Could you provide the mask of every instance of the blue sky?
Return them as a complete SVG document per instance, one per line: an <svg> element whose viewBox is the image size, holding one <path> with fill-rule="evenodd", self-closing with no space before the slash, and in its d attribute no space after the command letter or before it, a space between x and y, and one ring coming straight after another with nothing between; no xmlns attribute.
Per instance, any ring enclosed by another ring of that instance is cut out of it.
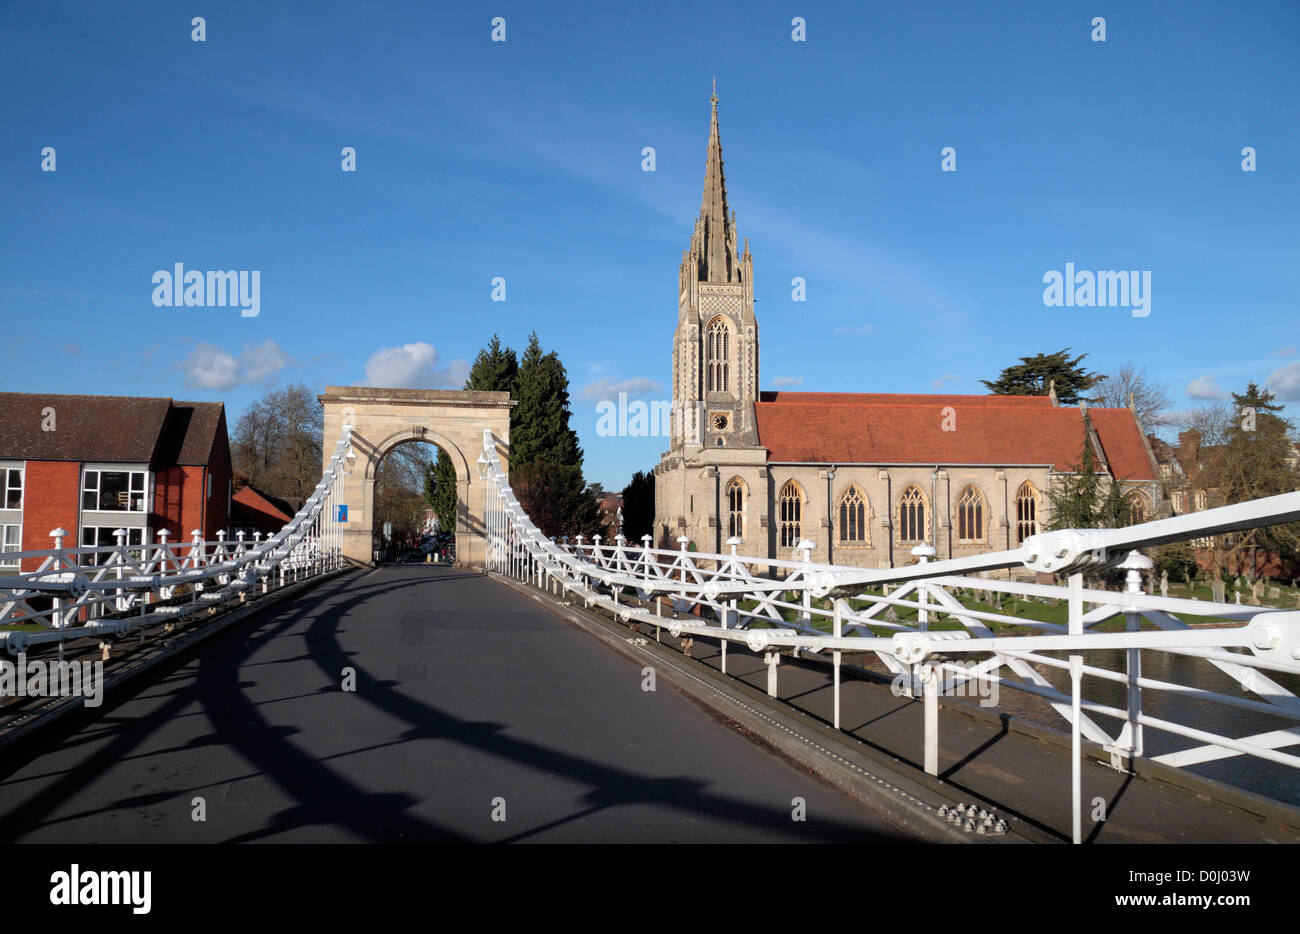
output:
<svg viewBox="0 0 1300 934"><path fill-rule="evenodd" d="M712 77L717 76L728 195L754 256L763 389L970 393L1020 356L1070 346L1101 372L1135 361L1187 407L1257 380L1300 408L1300 174L1300 3L827 3L792 4L262 3L5 4L1 9L4 146L0 148L0 299L8 350L0 390L133 394L226 401L232 418L272 385L301 381L312 387L366 383L459 388L468 362L494 332L519 349L533 328L567 365L588 476L614 489L657 461L665 439L596 437L597 399L622 387L647 399L668 396L678 266L700 204ZM180 262L188 269L259 270L261 313L243 318L237 308L155 307L151 276ZM1150 271L1150 315L1112 307L1045 307L1043 275L1071 263L1078 269ZM342 147L356 147L357 172L341 171ZM956 148L957 172L940 171L944 146ZM491 42L492 17L506 18L506 42ZM1093 16L1106 17L1106 42L1091 41ZM191 41L194 15L206 17L206 42ZM1258 171L1243 173L1241 150L1255 148ZM806 42L791 41L793 17L806 19ZM56 172L41 172L43 148L55 147ZM643 147L655 147L656 172L642 172ZM490 300L496 276L506 279L506 302ZM790 298L795 276L806 279L806 302Z"/></svg>

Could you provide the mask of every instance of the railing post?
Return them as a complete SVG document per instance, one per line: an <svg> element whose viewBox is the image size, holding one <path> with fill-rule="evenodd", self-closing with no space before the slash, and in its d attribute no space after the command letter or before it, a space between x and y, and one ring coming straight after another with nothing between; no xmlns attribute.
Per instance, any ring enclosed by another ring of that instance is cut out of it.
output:
<svg viewBox="0 0 1300 934"><path fill-rule="evenodd" d="M780 660L780 655L778 651L769 651L764 654L764 662L768 665L767 684L767 695L773 698L778 698L778 678L777 671Z"/></svg>
<svg viewBox="0 0 1300 934"><path fill-rule="evenodd" d="M939 677L937 667L933 664L924 664L921 669L921 675L924 704L924 767L927 775L938 776L938 713Z"/></svg>
<svg viewBox="0 0 1300 934"><path fill-rule="evenodd" d="M811 596L808 586L808 581L811 574L811 561L812 549L816 548L816 543L808 539L804 539L798 542L798 546L803 552L803 560L804 568L803 575L804 585L802 589L802 602L803 612L802 623L806 626L811 626ZM796 649L795 656L799 655Z"/></svg>
<svg viewBox="0 0 1300 934"><path fill-rule="evenodd" d="M677 540L681 554L681 571L680 569L682 587L679 594L680 598L684 601L686 598L685 585L687 578L686 564L687 558L687 548L691 539L683 535L679 536Z"/></svg>
<svg viewBox="0 0 1300 934"><path fill-rule="evenodd" d="M837 647L833 652L833 712L834 728L839 731L841 720L841 671L842 651ZM833 634L836 639L842 638L842 619L843 601L836 597L833 601L834 616L833 621Z"/></svg>
<svg viewBox="0 0 1300 934"><path fill-rule="evenodd" d="M63 552L63 539L69 533L64 529L60 527L48 533L54 540L54 550L59 552L57 568L67 567L66 556ZM63 616L63 599L56 595L52 599L52 628L58 629L63 627L64 623Z"/></svg>
<svg viewBox="0 0 1300 934"><path fill-rule="evenodd" d="M1082 797L1081 760L1082 756L1081 739L1081 703L1082 655L1069 655L1069 668L1071 681L1072 741L1071 771L1072 777L1072 810L1073 844L1082 844Z"/></svg>
<svg viewBox="0 0 1300 934"><path fill-rule="evenodd" d="M928 544L923 543L911 549L911 554L917 557L920 565L927 565L937 552L934 547ZM917 595L917 604L924 604L929 603L929 588L924 578L918 582ZM929 621L929 610L922 608L918 608L918 630L927 632Z"/></svg>
<svg viewBox="0 0 1300 934"><path fill-rule="evenodd" d="M1141 677L1141 653L1139 649L1126 649L1128 701L1127 706L1128 719L1127 723L1129 767L1131 771L1135 759L1143 755L1143 728L1140 722L1142 706L1142 693L1139 681ZM1134 550L1130 552L1125 560L1119 567L1127 571L1125 594L1142 594L1142 572L1152 569L1154 565L1151 559ZM1136 632L1141 630L1141 615L1134 607L1125 607L1126 631Z"/></svg>

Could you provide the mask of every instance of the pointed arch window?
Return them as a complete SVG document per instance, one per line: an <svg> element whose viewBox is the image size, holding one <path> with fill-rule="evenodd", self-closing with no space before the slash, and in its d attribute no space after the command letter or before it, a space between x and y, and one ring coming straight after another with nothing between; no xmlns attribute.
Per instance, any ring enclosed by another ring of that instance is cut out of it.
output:
<svg viewBox="0 0 1300 934"><path fill-rule="evenodd" d="M1147 506L1146 501L1141 493L1134 491L1129 494L1127 498L1128 504L1128 521L1130 525L1138 524L1147 521Z"/></svg>
<svg viewBox="0 0 1300 934"><path fill-rule="evenodd" d="M778 530L780 548L793 548L802 539L802 508L804 497L802 489L793 479L785 483L781 489L778 502L779 518Z"/></svg>
<svg viewBox="0 0 1300 934"><path fill-rule="evenodd" d="M957 508L958 542L982 542L985 537L984 532L985 508L983 496L973 484L969 484L964 490L959 498Z"/></svg>
<svg viewBox="0 0 1300 934"><path fill-rule="evenodd" d="M927 532L926 519L926 500L920 488L913 484L905 489L900 497L899 512L899 541L906 543L925 542Z"/></svg>
<svg viewBox="0 0 1300 934"><path fill-rule="evenodd" d="M856 485L851 485L841 499L839 506L839 540L846 544L869 544L867 521L869 514L866 497Z"/></svg>
<svg viewBox="0 0 1300 934"><path fill-rule="evenodd" d="M1027 538L1038 533L1037 514L1038 492L1031 482L1025 481L1018 489L1016 496L1016 518L1017 544L1023 543Z"/></svg>
<svg viewBox="0 0 1300 934"><path fill-rule="evenodd" d="M740 478L733 478L728 485L727 490L728 512L728 537L744 538L744 522L745 488Z"/></svg>
<svg viewBox="0 0 1300 934"><path fill-rule="evenodd" d="M724 318L719 317L714 319L709 325L706 332L706 388L708 392L729 392L730 327Z"/></svg>

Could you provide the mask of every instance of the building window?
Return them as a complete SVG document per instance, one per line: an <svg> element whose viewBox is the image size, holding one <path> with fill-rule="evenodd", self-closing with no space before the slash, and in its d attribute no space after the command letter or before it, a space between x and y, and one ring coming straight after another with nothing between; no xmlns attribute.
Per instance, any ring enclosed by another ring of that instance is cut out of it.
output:
<svg viewBox="0 0 1300 934"><path fill-rule="evenodd" d="M855 484L849 487L839 503L840 542L851 544L869 544L869 535L867 529L868 510L865 496Z"/></svg>
<svg viewBox="0 0 1300 934"><path fill-rule="evenodd" d="M1195 501L1195 511L1200 511L1208 508L1208 498L1206 490L1197 490L1194 495Z"/></svg>
<svg viewBox="0 0 1300 934"><path fill-rule="evenodd" d="M1022 543L1029 537L1038 533L1037 516L1037 506L1038 494L1036 489L1030 481L1025 481L1019 488L1016 495L1016 516L1017 544Z"/></svg>
<svg viewBox="0 0 1300 934"><path fill-rule="evenodd" d="M3 476L4 484L4 509L22 509L23 485L24 474L22 468L7 468L0 472Z"/></svg>
<svg viewBox="0 0 1300 934"><path fill-rule="evenodd" d="M718 391L725 392L729 391L729 347L730 329L724 318L716 318L709 324L706 334L706 379L707 391L712 392Z"/></svg>
<svg viewBox="0 0 1300 934"><path fill-rule="evenodd" d="M1128 495L1127 499L1128 507L1128 523L1131 525L1138 524L1146 521L1147 517L1147 510L1145 498L1139 493L1135 491Z"/></svg>
<svg viewBox="0 0 1300 934"><path fill-rule="evenodd" d="M781 489L779 499L779 543L782 548L795 547L802 538L802 504L804 499L802 490L795 481L789 480Z"/></svg>
<svg viewBox="0 0 1300 934"><path fill-rule="evenodd" d="M733 478L728 485L727 492L729 521L728 526L728 537L744 538L744 487L739 478Z"/></svg>
<svg viewBox="0 0 1300 934"><path fill-rule="evenodd" d="M118 540L114 534L117 527L107 526L84 526L81 531L81 544L83 548L115 548ZM144 529L138 527L126 528L126 544L135 549L143 549ZM83 555L81 563L85 565L105 564L111 556L107 551L98 553ZM129 553L130 560L139 560L143 551L136 550Z"/></svg>
<svg viewBox="0 0 1300 934"><path fill-rule="evenodd" d="M927 532L925 496L916 485L909 485L903 492L900 499L899 514L899 541L907 543L925 541Z"/></svg>
<svg viewBox="0 0 1300 934"><path fill-rule="evenodd" d="M212 476L210 472L206 476L205 498L210 499L212 498Z"/></svg>
<svg viewBox="0 0 1300 934"><path fill-rule="evenodd" d="M88 469L84 473L82 510L144 512L146 508L145 483L145 471L119 471Z"/></svg>
<svg viewBox="0 0 1300 934"><path fill-rule="evenodd" d="M0 529L2 533L2 541L0 541L0 567L19 567L19 559L7 557L11 553L15 553L21 551L22 526L18 524L5 524Z"/></svg>
<svg viewBox="0 0 1300 934"><path fill-rule="evenodd" d="M958 542L982 542L984 538L984 504L983 497L975 486L972 484L967 486L959 498L957 508Z"/></svg>

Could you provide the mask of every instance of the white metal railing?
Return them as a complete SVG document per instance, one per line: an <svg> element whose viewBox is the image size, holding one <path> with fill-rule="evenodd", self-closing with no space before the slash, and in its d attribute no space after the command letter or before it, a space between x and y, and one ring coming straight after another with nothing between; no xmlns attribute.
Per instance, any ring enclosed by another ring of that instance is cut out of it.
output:
<svg viewBox="0 0 1300 934"><path fill-rule="evenodd" d="M278 532L263 541L259 532L249 540L241 531L232 542L220 531L216 542L203 542L197 529L188 543L168 542L168 532L160 531L157 543L128 544L126 529L117 529L115 546L64 548L65 529L52 530L53 549L5 553L2 558L18 566L0 568L0 627L0 642L13 656L41 644L74 639L124 635L154 625L171 623L244 594L261 593L336 568L342 561L342 525L336 521L336 507L344 501L345 466L350 452L351 430L346 426L319 484L295 516Z"/></svg>
<svg viewBox="0 0 1300 934"><path fill-rule="evenodd" d="M676 636L713 638L721 642L724 674L727 644L742 641L769 664L768 691L775 696L780 650L828 653L832 659L835 727L840 725L840 667L843 651L874 653L906 695L925 699L925 769L938 774L938 697L976 682L1042 697L1070 723L1073 741L1073 814L1075 843L1082 839L1080 762L1083 737L1104 746L1117 769L1144 753L1145 728L1180 736L1192 747L1149 758L1175 768L1243 754L1300 769L1300 756L1284 750L1300 743L1300 699L1265 672L1300 675L1300 611L1157 596L1142 592L1142 573L1153 566L1138 548L1300 520L1300 491L1119 529L1069 530L1033 535L1017 549L938 561L929 545L912 550L918 563L896 568L868 569L812 563L812 542L803 541L788 560L737 555L738 539L729 540L730 554L689 553L683 537L678 551L652 548L649 535L637 547L620 536L612 543L558 543L543 535L527 517L510 487L491 432L486 431L479 466L485 480L484 507L488 569L603 607L623 620L661 625ZM1144 712L1145 692L1166 692L1297 724L1234 737ZM1142 676L1141 651L1199 660L1232 678L1250 698ZM961 591L1067 603L1066 625L966 607L957 594ZM1016 567L1067 575L1067 586L1026 583L977 575ZM1126 702L1123 709L1083 697L1083 677L1122 684ZM1127 571L1124 591L1085 589L1083 575L1112 567ZM1117 649L1126 661L1122 671L1084 662L1085 653ZM1039 668L1069 672L1070 693L1055 688ZM1035 634L995 636L990 623L1011 623ZM1124 631L1099 631L1097 625L1120 616ZM915 613L914 621L885 617L889 607ZM1093 717L1110 717L1120 725L1115 733L1100 726ZM1178 615L1203 617L1213 622L1191 626ZM662 616L665 602L675 615Z"/></svg>

